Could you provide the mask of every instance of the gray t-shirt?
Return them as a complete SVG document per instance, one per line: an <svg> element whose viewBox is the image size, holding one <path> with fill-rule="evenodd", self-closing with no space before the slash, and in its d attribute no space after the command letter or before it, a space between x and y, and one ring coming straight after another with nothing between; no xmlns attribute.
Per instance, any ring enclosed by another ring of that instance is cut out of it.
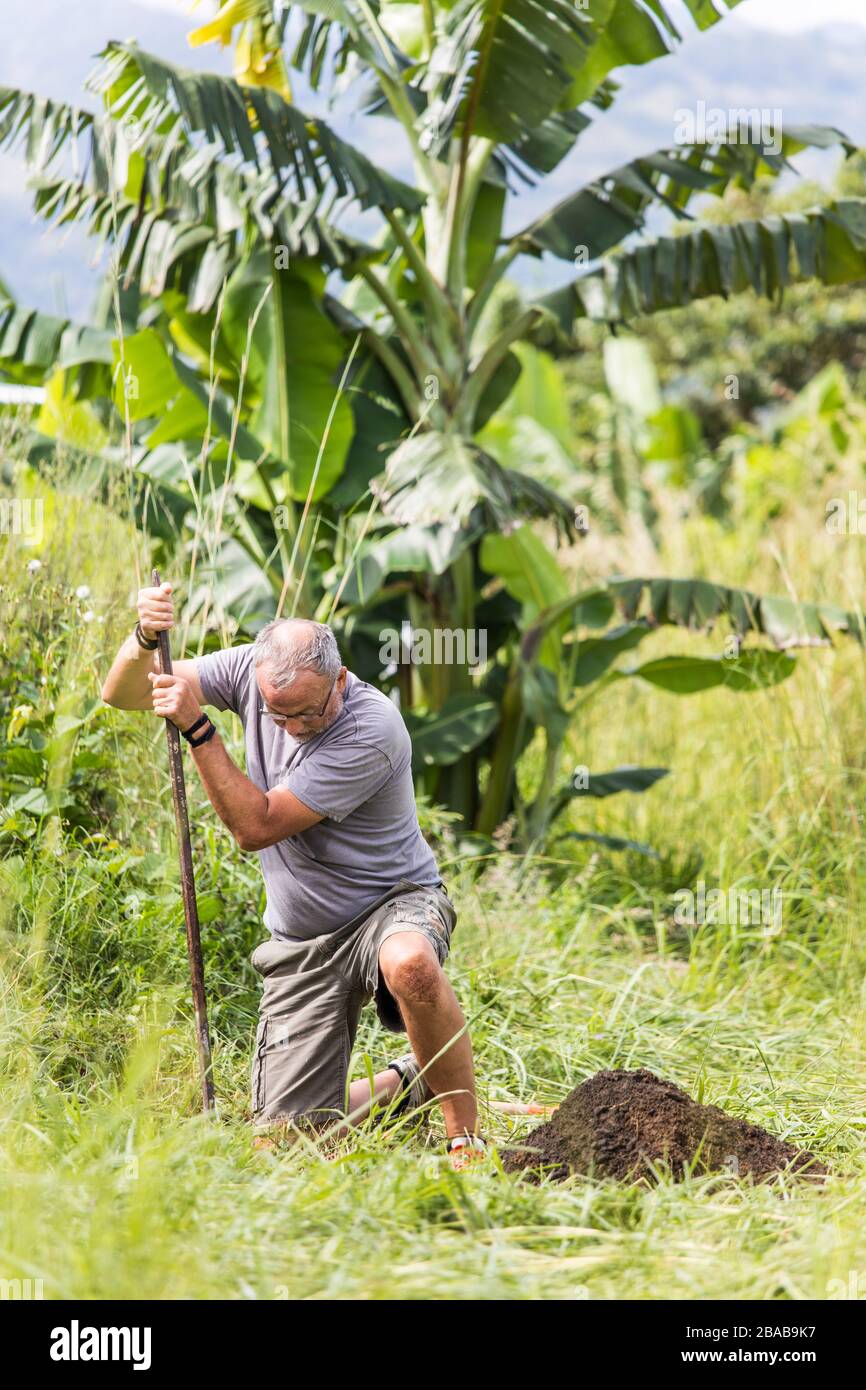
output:
<svg viewBox="0 0 866 1390"><path fill-rule="evenodd" d="M196 659L196 669L207 704L238 714L244 724L247 777L264 792L284 786L325 820L258 853L267 893L265 924L275 937L292 940L307 939L340 928L404 879L424 887L441 884L433 853L422 837L418 823L411 772L411 740L398 708L380 691L348 673L342 713L330 728L301 745L260 711L263 703L255 677L252 644L219 651Z"/></svg>

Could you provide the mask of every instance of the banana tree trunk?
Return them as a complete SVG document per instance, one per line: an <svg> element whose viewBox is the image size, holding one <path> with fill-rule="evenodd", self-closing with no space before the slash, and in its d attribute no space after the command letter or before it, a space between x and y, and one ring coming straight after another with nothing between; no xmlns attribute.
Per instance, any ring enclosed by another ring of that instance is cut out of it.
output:
<svg viewBox="0 0 866 1390"><path fill-rule="evenodd" d="M548 729L545 734L546 746L544 766L538 793L529 810L527 818L527 839L531 842L543 836L552 821L554 810L553 793L556 786L564 739L553 739Z"/></svg>
<svg viewBox="0 0 866 1390"><path fill-rule="evenodd" d="M515 660L506 686L502 703L502 712L490 768L490 775L475 827L478 832L490 836L506 818L511 807L516 764L524 726L525 715L522 698L520 670Z"/></svg>
<svg viewBox="0 0 866 1390"><path fill-rule="evenodd" d="M475 620L474 547L467 547L450 567L438 588L436 610L438 623L462 638L464 660L442 668L442 692L447 696L472 693L473 685L468 658ZM439 787L439 799L452 811L458 813L467 829L472 826L477 810L478 795L477 780L477 758L471 754L463 757L450 767L443 770Z"/></svg>
<svg viewBox="0 0 866 1390"><path fill-rule="evenodd" d="M277 372L277 397L280 459L288 471L291 461L291 411L289 395L288 340L289 320L283 295L284 279L276 264L275 248L272 244L270 251L272 294L272 310L274 317L274 338ZM314 605L307 578L301 579L305 572L304 561L304 536L298 534L299 524L295 505L288 495L285 505L287 521L288 561L284 558L284 572L280 604L282 610L286 596L291 593L293 610L297 616L313 617Z"/></svg>

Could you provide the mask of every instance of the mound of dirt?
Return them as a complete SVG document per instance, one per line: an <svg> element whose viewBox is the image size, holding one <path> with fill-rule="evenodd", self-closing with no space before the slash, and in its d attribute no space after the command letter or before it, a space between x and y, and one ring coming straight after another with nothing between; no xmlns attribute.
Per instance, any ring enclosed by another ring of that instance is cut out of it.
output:
<svg viewBox="0 0 866 1390"><path fill-rule="evenodd" d="M541 1169L560 1181L573 1173L635 1181L652 1179L651 1166L669 1164L674 1177L682 1178L687 1165L698 1171L724 1170L760 1181L790 1166L810 1177L826 1175L828 1169L811 1154L778 1139L757 1126L734 1117L716 1107L697 1104L681 1089L644 1068L633 1071L603 1070L574 1089L550 1119L528 1134L521 1145L523 1151L506 1154L503 1165L506 1171Z"/></svg>

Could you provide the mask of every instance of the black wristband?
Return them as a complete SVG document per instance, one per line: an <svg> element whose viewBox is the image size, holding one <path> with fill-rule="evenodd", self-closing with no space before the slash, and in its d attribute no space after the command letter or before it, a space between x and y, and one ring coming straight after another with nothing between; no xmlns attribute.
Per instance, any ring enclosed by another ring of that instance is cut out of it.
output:
<svg viewBox="0 0 866 1390"><path fill-rule="evenodd" d="M159 645L158 639L146 639L143 634L140 623L138 621L135 626L134 633L136 639L140 647L147 650L156 650Z"/></svg>
<svg viewBox="0 0 866 1390"><path fill-rule="evenodd" d="M196 748L206 743L216 734L217 730L215 725L212 721L208 721L209 725L206 731L196 738L188 738L191 747Z"/></svg>
<svg viewBox="0 0 866 1390"><path fill-rule="evenodd" d="M204 725L210 722L208 716L203 712L196 721L185 730L180 731L183 737L188 740L194 734Z"/></svg>

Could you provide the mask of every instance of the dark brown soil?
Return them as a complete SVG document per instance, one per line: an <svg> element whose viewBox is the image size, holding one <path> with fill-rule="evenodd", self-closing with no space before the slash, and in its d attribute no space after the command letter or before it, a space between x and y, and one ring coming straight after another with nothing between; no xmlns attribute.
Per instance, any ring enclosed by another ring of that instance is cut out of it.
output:
<svg viewBox="0 0 866 1390"><path fill-rule="evenodd" d="M644 1069L633 1071L603 1070L574 1089L551 1118L521 1139L521 1152L510 1151L504 1158L505 1171L531 1170L533 1178L541 1171L561 1181L572 1173L635 1181L652 1179L652 1168L669 1165L673 1176L681 1180L687 1167L696 1172L723 1170L759 1181L785 1169L806 1170L809 1177L825 1176L829 1170L808 1151L799 1150L755 1125L729 1115L717 1107L697 1104L682 1089Z"/></svg>

